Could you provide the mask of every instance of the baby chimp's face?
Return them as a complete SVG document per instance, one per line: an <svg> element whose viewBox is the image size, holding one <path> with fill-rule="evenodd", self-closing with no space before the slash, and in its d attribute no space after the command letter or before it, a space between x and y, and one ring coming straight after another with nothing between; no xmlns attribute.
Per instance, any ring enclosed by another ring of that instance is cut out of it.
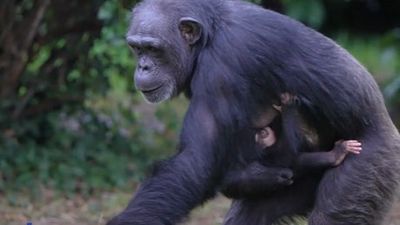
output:
<svg viewBox="0 0 400 225"><path fill-rule="evenodd" d="M275 144L276 142L276 136L274 131L269 127L265 127L256 133L255 138L256 143L263 149L271 146Z"/></svg>

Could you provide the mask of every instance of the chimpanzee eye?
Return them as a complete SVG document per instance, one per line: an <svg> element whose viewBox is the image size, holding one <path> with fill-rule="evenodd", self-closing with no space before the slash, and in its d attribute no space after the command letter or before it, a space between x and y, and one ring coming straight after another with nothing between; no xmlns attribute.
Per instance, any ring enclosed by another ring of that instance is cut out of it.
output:
<svg viewBox="0 0 400 225"><path fill-rule="evenodd" d="M130 45L131 49L136 53L138 53L140 50L140 48L136 45Z"/></svg>
<svg viewBox="0 0 400 225"><path fill-rule="evenodd" d="M163 50L162 52L162 48L151 46L147 46L145 49L145 51L149 53L150 54L155 57L159 57L162 56Z"/></svg>
<svg viewBox="0 0 400 225"><path fill-rule="evenodd" d="M152 46L148 46L146 49L147 51L152 52L157 52L158 50L158 49Z"/></svg>

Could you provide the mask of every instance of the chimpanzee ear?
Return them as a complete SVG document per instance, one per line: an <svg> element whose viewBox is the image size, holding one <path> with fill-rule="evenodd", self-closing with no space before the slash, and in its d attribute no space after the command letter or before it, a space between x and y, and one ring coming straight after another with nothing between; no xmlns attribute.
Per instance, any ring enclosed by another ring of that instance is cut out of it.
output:
<svg viewBox="0 0 400 225"><path fill-rule="evenodd" d="M179 29L182 36L187 42L189 45L193 45L201 38L202 32L202 27L200 23L196 20L190 17L184 17L180 19L179 24Z"/></svg>

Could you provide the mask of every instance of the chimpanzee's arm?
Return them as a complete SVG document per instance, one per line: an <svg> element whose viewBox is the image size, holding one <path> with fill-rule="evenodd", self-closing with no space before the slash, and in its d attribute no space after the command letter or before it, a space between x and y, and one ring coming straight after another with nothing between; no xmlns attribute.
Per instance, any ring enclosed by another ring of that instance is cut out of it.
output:
<svg viewBox="0 0 400 225"><path fill-rule="evenodd" d="M336 161L335 159L335 155L331 152L307 152L303 153L300 153L296 161L296 163L297 167L301 169L310 168L326 168L330 167L335 166Z"/></svg>
<svg viewBox="0 0 400 225"><path fill-rule="evenodd" d="M226 132L233 129L220 129L210 109L207 105L196 100L192 99L187 113L185 117L183 128L180 139L180 152L174 157L160 165L155 173L142 184L135 196L124 211L108 223L108 225L155 225L176 224L189 213L191 209L200 204L214 195L222 173L224 165L223 160L227 160L224 153L225 147L225 142L221 137L228 136L220 133L219 130ZM233 137L233 134L228 134Z"/></svg>
<svg viewBox="0 0 400 225"><path fill-rule="evenodd" d="M226 174L221 187L221 192L228 197L233 198L251 197L254 196L258 197L263 195L267 195L271 192L281 187L286 186L292 184L293 173L290 169L286 168L276 167L267 167L257 162L254 162L244 169L231 171Z"/></svg>
<svg viewBox="0 0 400 225"><path fill-rule="evenodd" d="M308 152L300 153L296 161L296 166L300 169L312 168L321 167L332 167L337 166L342 163L348 153L359 154L362 149L361 147L361 143L355 140L351 140L345 141L340 140L335 143L334 147L331 151L327 152Z"/></svg>

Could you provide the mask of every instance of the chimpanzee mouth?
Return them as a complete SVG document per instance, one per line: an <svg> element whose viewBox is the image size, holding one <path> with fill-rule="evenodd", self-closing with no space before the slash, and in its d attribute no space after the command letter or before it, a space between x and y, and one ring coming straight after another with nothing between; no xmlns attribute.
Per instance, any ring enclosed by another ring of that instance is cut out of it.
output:
<svg viewBox="0 0 400 225"><path fill-rule="evenodd" d="M161 89L163 85L161 83L161 85L156 87L152 89L142 90L141 92L146 95L149 94L153 93L151 92L155 92L160 89Z"/></svg>

